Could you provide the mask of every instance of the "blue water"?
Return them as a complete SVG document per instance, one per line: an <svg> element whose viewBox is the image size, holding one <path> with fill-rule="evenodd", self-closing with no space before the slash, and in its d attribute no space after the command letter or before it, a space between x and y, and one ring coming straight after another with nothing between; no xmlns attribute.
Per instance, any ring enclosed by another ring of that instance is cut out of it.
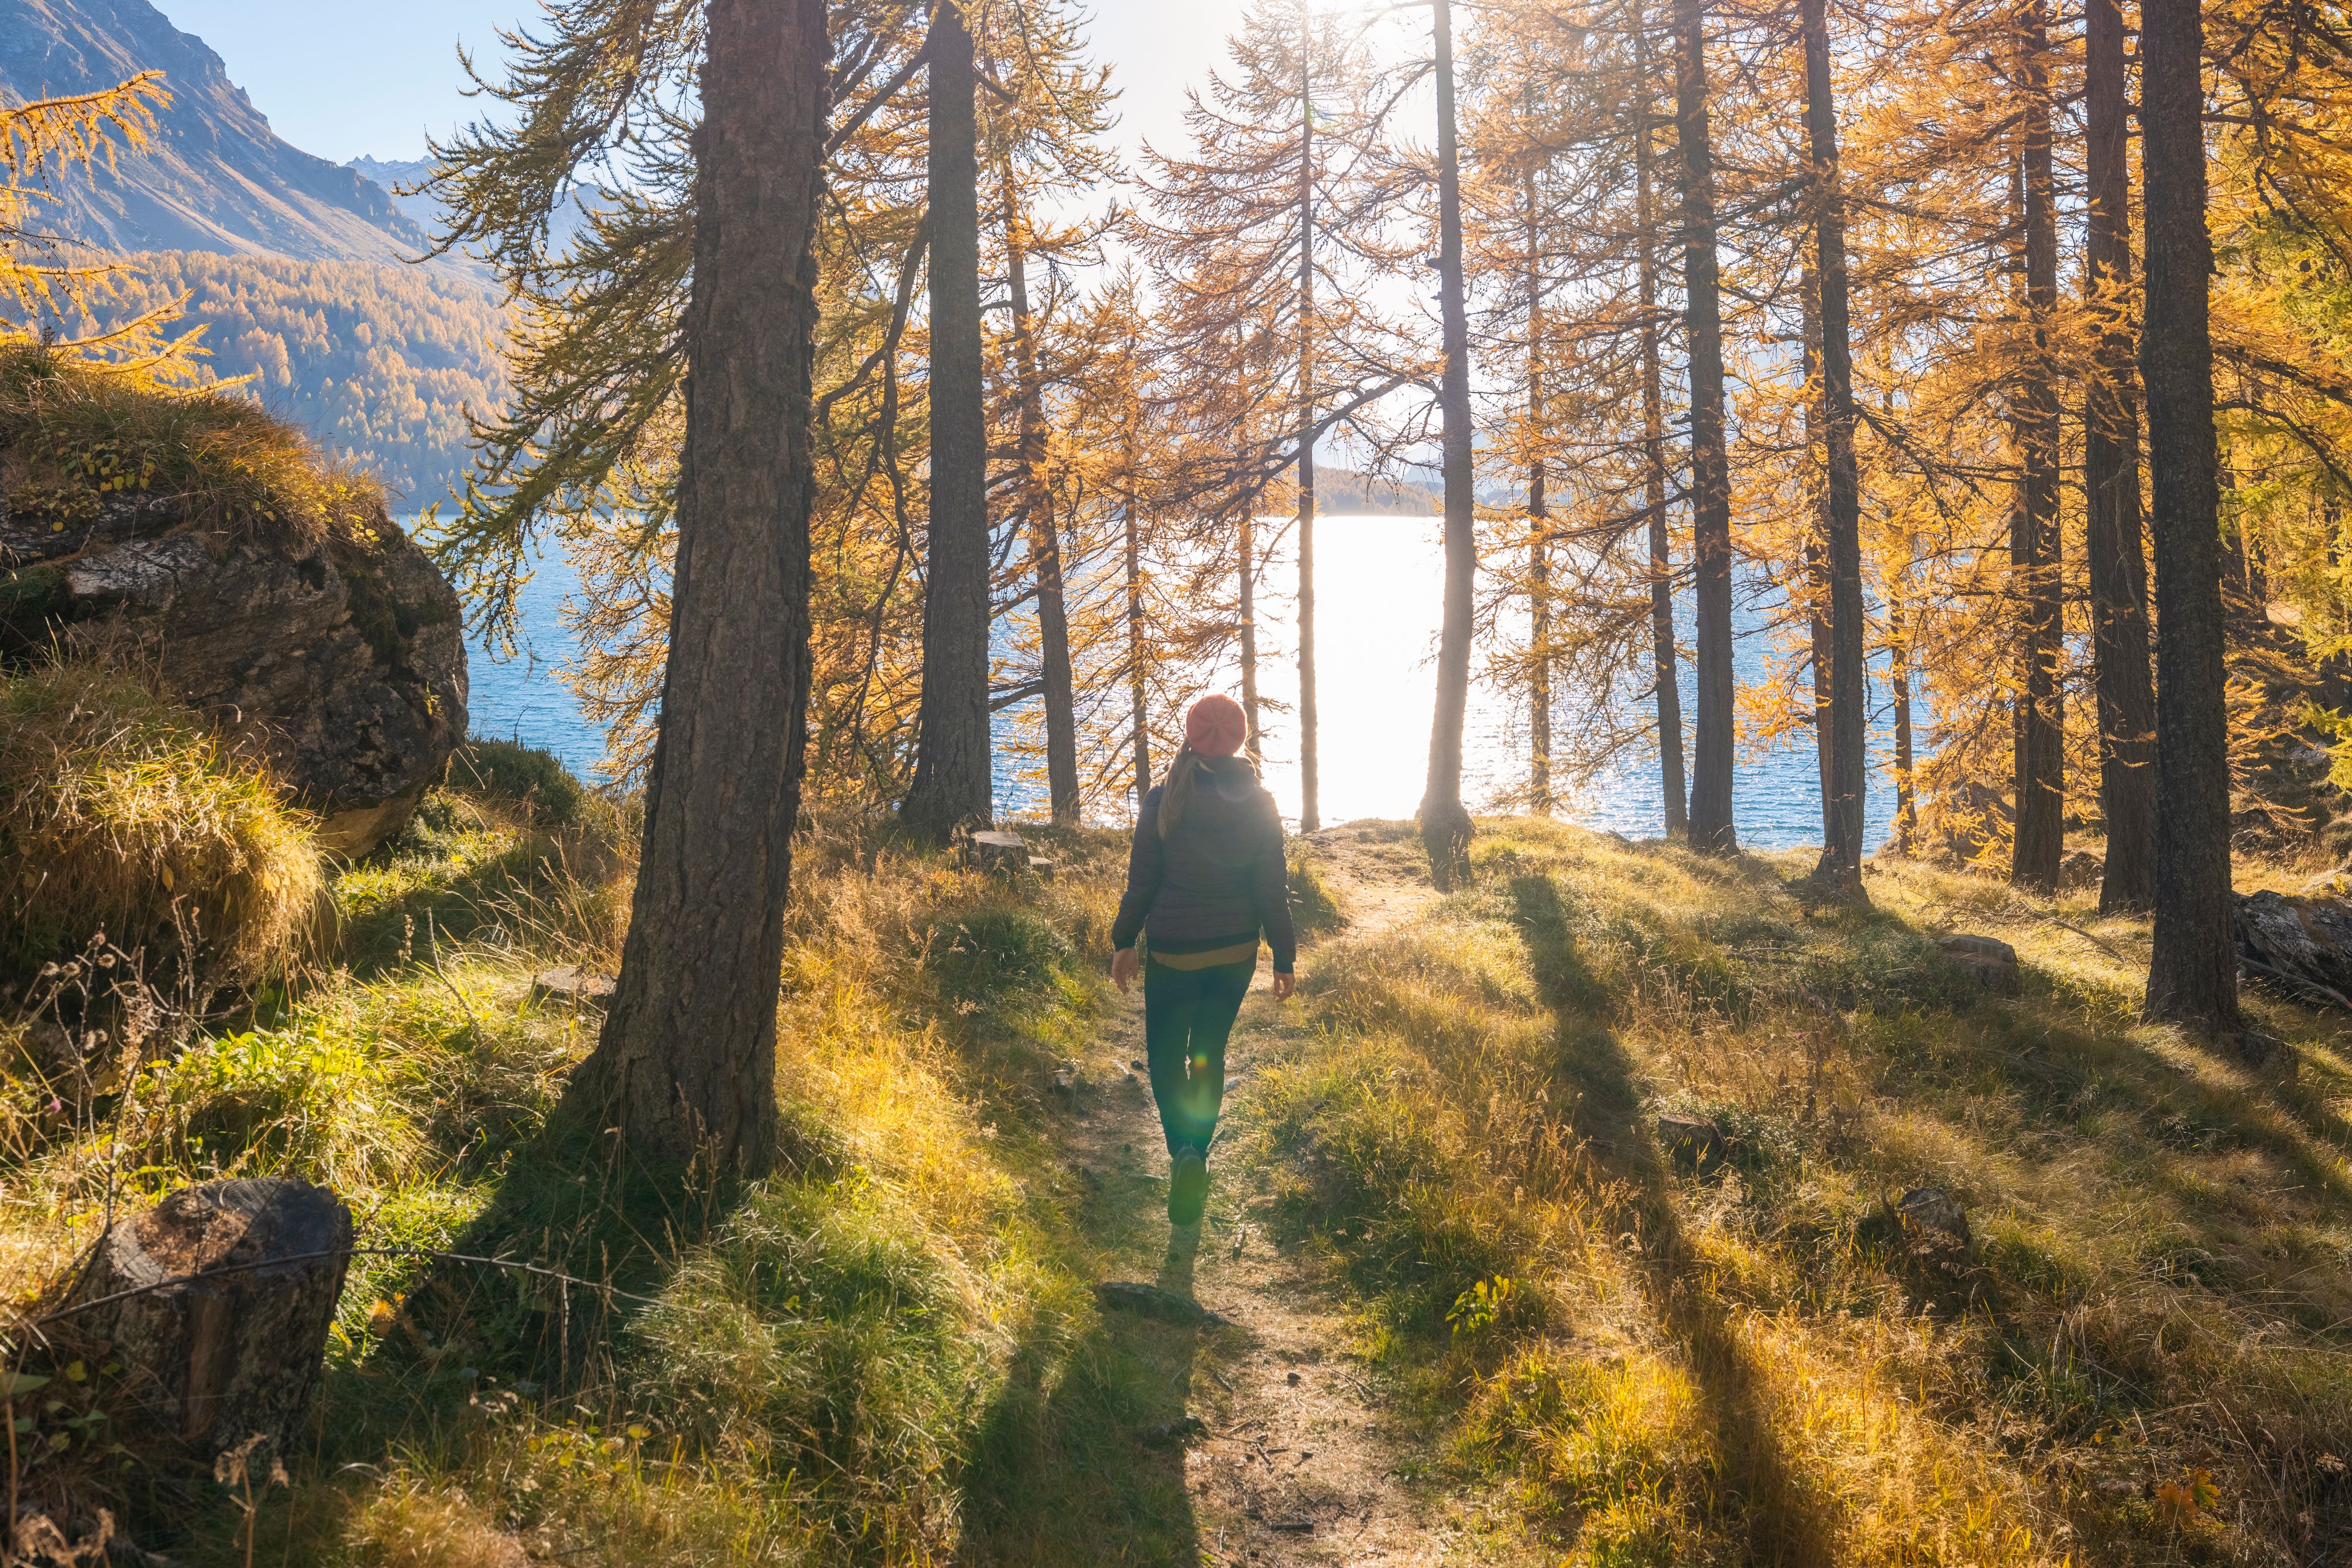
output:
<svg viewBox="0 0 2352 1568"><path fill-rule="evenodd" d="M1422 792L1432 700L1442 560L1434 518L1329 517L1318 528L1318 663L1324 821L1411 817ZM545 747L586 778L603 757L603 735L586 721L555 671L571 647L558 613L575 580L560 557L545 557L520 597L520 647L515 659L501 662L472 644L470 708L474 733ZM1776 747L1741 752L1735 779L1735 817L1742 844L1763 849L1820 842L1821 822L1816 752L1809 732ZM1483 683L1475 688L1465 735L1465 795L1475 809L1523 782L1527 748L1524 713L1508 695ZM1564 807L1573 819L1636 838L1660 832L1663 798L1654 745L1629 750ZM1262 694L1273 705L1295 705L1287 563L1276 562L1261 600ZM997 805L1007 815L1043 813L1042 762L1014 754L1007 744L1017 717L1013 709L998 716ZM1267 782L1286 812L1296 815L1298 788L1289 706L1271 706L1265 737ZM1736 616L1738 676L1746 684L1767 674L1769 606L1744 602ZM1895 801L1887 768L1891 737L1876 734L1865 842L1874 847L1890 832ZM1686 714L1694 704L1695 681L1686 663L1680 680ZM1687 604L1681 611L1682 637L1692 634Z"/></svg>

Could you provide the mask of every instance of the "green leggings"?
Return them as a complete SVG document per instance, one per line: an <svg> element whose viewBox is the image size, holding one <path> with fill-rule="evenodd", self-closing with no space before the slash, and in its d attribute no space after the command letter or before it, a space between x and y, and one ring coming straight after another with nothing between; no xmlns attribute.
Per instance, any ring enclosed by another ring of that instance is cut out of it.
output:
<svg viewBox="0 0 2352 1568"><path fill-rule="evenodd" d="M1190 1151L1206 1156L1221 1108L1226 1043L1255 968L1255 954L1248 961L1187 970L1150 962L1145 968L1144 1004L1148 1066L1171 1156Z"/></svg>

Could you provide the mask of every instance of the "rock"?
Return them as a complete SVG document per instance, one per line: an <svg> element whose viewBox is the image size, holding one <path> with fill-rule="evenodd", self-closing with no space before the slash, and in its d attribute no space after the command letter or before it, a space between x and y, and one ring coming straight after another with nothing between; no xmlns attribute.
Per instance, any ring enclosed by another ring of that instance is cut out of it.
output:
<svg viewBox="0 0 2352 1568"><path fill-rule="evenodd" d="M971 836L971 853L973 863L982 872L1015 873L1026 868L1029 859L1026 843L1017 833L995 831L974 831Z"/></svg>
<svg viewBox="0 0 2352 1568"><path fill-rule="evenodd" d="M2062 859L2059 869L2059 885L2063 890L2078 890L2098 886L2104 879L2104 858L2098 854L2084 849L2067 852Z"/></svg>
<svg viewBox="0 0 2352 1568"><path fill-rule="evenodd" d="M2306 1004L2352 1010L2352 905L2335 899L2292 896L2263 891L2237 898L2234 926L2241 976L2267 985Z"/></svg>
<svg viewBox="0 0 2352 1568"><path fill-rule="evenodd" d="M1946 1191L1934 1186L1919 1186L1906 1191L1894 1207L1905 1238L1916 1249L1966 1251L1972 1240L1964 1207Z"/></svg>
<svg viewBox="0 0 2352 1568"><path fill-rule="evenodd" d="M228 1179L183 1188L111 1227L60 1311L86 1306L53 1324L60 1347L100 1341L122 1368L123 1400L113 1409L113 1437L135 1447L142 1440L190 1451L204 1464L257 1437L284 1455L318 1385L326 1340L345 1276L354 1231L348 1208L325 1188L294 1179Z"/></svg>
<svg viewBox="0 0 2352 1568"><path fill-rule="evenodd" d="M1998 939L1979 936L1954 935L1937 938L1937 946L1960 969L1987 988L2002 995L2016 996L2021 988L2016 952L2011 946Z"/></svg>
<svg viewBox="0 0 2352 1568"><path fill-rule="evenodd" d="M584 971L574 966L562 966L539 972L532 980L530 996L534 1002L604 1007L614 993L616 982L613 977Z"/></svg>
<svg viewBox="0 0 2352 1568"><path fill-rule="evenodd" d="M63 644L70 651L123 644L156 651L152 664L168 695L215 718L232 745L259 753L299 803L320 817L320 842L335 854L360 855L401 829L466 734L467 683L460 604L439 571L381 508L354 538L221 538L186 526L172 497L112 496L95 519L58 528L42 516L0 514L0 653Z"/></svg>
<svg viewBox="0 0 2352 1568"><path fill-rule="evenodd" d="M1701 1118L1673 1113L1661 1113L1656 1120L1658 1143L1677 1164L1703 1168L1721 1160L1726 1151L1726 1141L1719 1128L1713 1122Z"/></svg>
<svg viewBox="0 0 2352 1568"><path fill-rule="evenodd" d="M1099 1303L1108 1310L1128 1311L1150 1319L1180 1326L1226 1325L1232 1321L1209 1310L1188 1297L1154 1285L1133 1281L1106 1281L1096 1284L1095 1292Z"/></svg>

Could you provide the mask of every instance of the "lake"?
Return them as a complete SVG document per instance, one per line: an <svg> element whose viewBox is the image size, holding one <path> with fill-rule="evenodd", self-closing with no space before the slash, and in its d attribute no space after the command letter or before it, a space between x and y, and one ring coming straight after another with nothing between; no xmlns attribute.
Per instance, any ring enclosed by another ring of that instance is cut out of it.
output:
<svg viewBox="0 0 2352 1568"><path fill-rule="evenodd" d="M1366 517L1318 520L1318 652L1323 820L1412 817L1422 793L1433 690L1443 563L1438 518ZM562 559L548 557L520 599L521 653L500 663L472 647L470 711L474 733L546 747L584 777L602 755L602 735L585 721L555 672L570 647L558 612L572 580ZM1763 849L1819 843L1821 817L1815 752L1809 734L1774 748L1741 752L1735 779L1735 816L1742 844ZM1465 735L1465 798L1475 810L1525 779L1526 723L1510 695L1475 684ZM1563 804L1564 816L1632 837L1656 836L1664 817L1654 747L1629 755ZM1272 567L1260 598L1261 671L1262 695L1288 706L1296 703L1291 563L1284 559ZM1295 729L1287 708L1269 717L1265 740L1266 781L1287 815L1298 810ZM1886 735L1875 732L1865 847L1875 848L1890 832L1894 808ZM1736 616L1738 671L1743 683L1764 678L1768 607L1744 603ZM1044 786L1001 753L997 768L997 808L1006 815L1043 814ZM1696 688L1686 663L1681 682L1686 715ZM1687 601L1679 611L1684 637L1691 633Z"/></svg>

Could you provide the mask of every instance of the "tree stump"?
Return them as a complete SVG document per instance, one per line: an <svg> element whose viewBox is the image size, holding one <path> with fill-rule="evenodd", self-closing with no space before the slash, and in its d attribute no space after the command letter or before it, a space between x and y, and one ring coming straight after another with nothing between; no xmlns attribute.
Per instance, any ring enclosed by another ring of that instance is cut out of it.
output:
<svg viewBox="0 0 2352 1568"><path fill-rule="evenodd" d="M971 834L971 851L975 863L982 872L1015 874L1026 869L1030 859L1025 842L1017 833L997 831L982 831Z"/></svg>
<svg viewBox="0 0 2352 1568"><path fill-rule="evenodd" d="M343 1284L354 1233L349 1210L330 1190L298 1180L230 1179L184 1188L112 1226L66 1305L94 1303L61 1324L73 1341L102 1341L123 1369L124 1405L112 1411L117 1434L182 1445L205 1462L259 1434L283 1453L319 1382L327 1334Z"/></svg>
<svg viewBox="0 0 2352 1568"><path fill-rule="evenodd" d="M1937 946L1961 970L1988 989L2005 996L2017 996L2021 988L2017 956L2011 946L1998 939L1980 936L1953 935L1937 938Z"/></svg>

